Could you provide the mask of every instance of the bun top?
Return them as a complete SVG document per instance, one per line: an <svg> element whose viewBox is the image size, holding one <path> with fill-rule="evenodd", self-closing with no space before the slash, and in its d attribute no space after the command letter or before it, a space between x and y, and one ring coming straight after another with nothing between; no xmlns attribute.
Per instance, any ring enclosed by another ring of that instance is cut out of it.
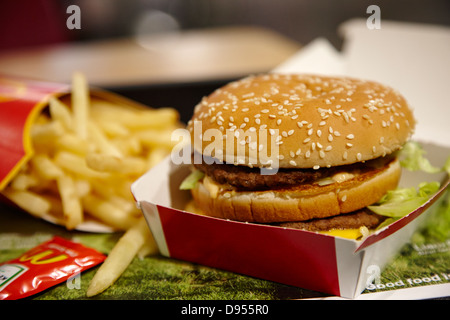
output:
<svg viewBox="0 0 450 320"><path fill-rule="evenodd" d="M193 116L188 124L194 149L204 155L210 155L225 162L258 167L269 166L285 168L317 168L349 164L372 159L389 154L401 148L414 132L415 120L406 100L394 89L375 82L343 77L328 77L315 75L291 74L265 74L251 76L229 83L203 99L195 108ZM259 155L261 151L271 156L272 161ZM259 132L267 132L267 138L263 135L258 135ZM230 140L235 140L233 147L229 144ZM278 160L275 165L273 156ZM276 151L273 155L268 150Z"/></svg>

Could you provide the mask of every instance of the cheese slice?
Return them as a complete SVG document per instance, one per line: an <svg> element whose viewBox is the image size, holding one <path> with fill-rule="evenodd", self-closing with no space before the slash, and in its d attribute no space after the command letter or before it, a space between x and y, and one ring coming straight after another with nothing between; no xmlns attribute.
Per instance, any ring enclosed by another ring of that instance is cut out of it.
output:
<svg viewBox="0 0 450 320"><path fill-rule="evenodd" d="M210 194L211 197L213 198L217 198L220 188L220 187L217 183L207 176L206 175L203 179L203 184Z"/></svg>
<svg viewBox="0 0 450 320"><path fill-rule="evenodd" d="M360 228L355 228L353 229L334 229L327 231L322 231L319 233L334 236L343 238L356 240L363 236L362 232L361 232Z"/></svg>

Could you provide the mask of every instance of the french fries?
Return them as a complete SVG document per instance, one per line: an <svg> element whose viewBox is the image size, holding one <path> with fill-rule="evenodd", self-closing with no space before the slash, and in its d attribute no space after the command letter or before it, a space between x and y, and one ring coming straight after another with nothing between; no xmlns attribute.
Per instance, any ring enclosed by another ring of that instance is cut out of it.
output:
<svg viewBox="0 0 450 320"><path fill-rule="evenodd" d="M142 216L132 227L125 232L111 251L106 259L97 271L90 283L87 292L87 296L90 297L98 294L102 292L115 282L125 270L143 246L155 248L154 241L146 222Z"/></svg>
<svg viewBox="0 0 450 320"><path fill-rule="evenodd" d="M134 203L130 187L135 180L169 153L174 144L171 140L171 131L179 126L177 111L169 108L153 109L125 105L96 98L90 94L88 84L83 74L77 72L73 75L71 97L56 98L52 96L49 100L48 111L41 114L31 128L31 139L35 154L3 192L7 197L25 210L38 217L53 215L56 221L61 221L68 230L75 229L88 219L94 219L117 230L125 231L136 222L136 218L140 213Z"/></svg>

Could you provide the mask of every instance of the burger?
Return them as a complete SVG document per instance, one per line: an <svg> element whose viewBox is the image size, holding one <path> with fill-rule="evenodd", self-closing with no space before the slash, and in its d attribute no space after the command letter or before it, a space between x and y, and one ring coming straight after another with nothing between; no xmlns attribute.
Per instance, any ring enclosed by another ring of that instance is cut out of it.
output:
<svg viewBox="0 0 450 320"><path fill-rule="evenodd" d="M385 193L397 187L401 174L398 152L409 139L413 132L415 123L412 112L405 98L394 89L376 82L345 77L336 77L305 74L279 74L271 73L250 76L231 82L203 98L195 108L193 115L187 126L191 137L193 173L186 188L190 189L196 212L209 216L245 222L260 223L357 238L363 231L375 228L385 219L366 208L381 199Z"/></svg>

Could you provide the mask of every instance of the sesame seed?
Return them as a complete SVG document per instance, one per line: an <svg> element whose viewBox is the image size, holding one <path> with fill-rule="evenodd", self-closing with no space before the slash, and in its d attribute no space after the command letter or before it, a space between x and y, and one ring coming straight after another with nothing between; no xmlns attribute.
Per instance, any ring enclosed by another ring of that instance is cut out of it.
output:
<svg viewBox="0 0 450 320"><path fill-rule="evenodd" d="M322 133L321 130L317 130L316 135L317 133L318 138L319 136L320 138Z"/></svg>
<svg viewBox="0 0 450 320"><path fill-rule="evenodd" d="M361 161L362 157L361 153L357 153L356 157L358 161Z"/></svg>
<svg viewBox="0 0 450 320"><path fill-rule="evenodd" d="M333 141L333 137L332 134L329 134L328 137L328 141L331 142Z"/></svg>
<svg viewBox="0 0 450 320"><path fill-rule="evenodd" d="M350 139L354 139L354 135L352 134L350 134L346 136L346 138L352 140Z"/></svg>
<svg viewBox="0 0 450 320"><path fill-rule="evenodd" d="M314 164L313 169L316 170L320 169L320 166L319 165L315 165Z"/></svg>
<svg viewBox="0 0 450 320"><path fill-rule="evenodd" d="M325 156L325 152L322 150L320 150L319 153L320 158L324 158Z"/></svg>
<svg viewBox="0 0 450 320"><path fill-rule="evenodd" d="M343 113L345 121L348 123L349 123L349 117L347 113Z"/></svg>
<svg viewBox="0 0 450 320"><path fill-rule="evenodd" d="M308 149L305 154L305 158L309 158L310 156L310 152Z"/></svg>
<svg viewBox="0 0 450 320"><path fill-rule="evenodd" d="M343 159L346 160L348 156L348 155L347 151L344 151L343 155Z"/></svg>
<svg viewBox="0 0 450 320"><path fill-rule="evenodd" d="M294 160L290 160L289 162L292 166L296 166L297 164Z"/></svg>

